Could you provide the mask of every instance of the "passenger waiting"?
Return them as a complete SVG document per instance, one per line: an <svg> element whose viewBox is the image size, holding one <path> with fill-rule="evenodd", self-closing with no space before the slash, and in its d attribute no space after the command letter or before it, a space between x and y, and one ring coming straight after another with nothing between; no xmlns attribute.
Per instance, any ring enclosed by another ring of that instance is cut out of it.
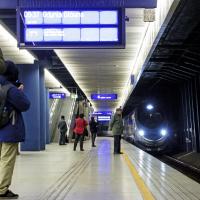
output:
<svg viewBox="0 0 200 200"><path fill-rule="evenodd" d="M4 74L6 70L6 66L5 63L1 49L0 50L0 74Z"/></svg>
<svg viewBox="0 0 200 200"><path fill-rule="evenodd" d="M19 85L18 78L18 70L15 64L10 61L6 61L6 72L2 75L0 75L0 85L2 86L0 90L1 95L1 106L0 117L0 199L17 199L18 195L13 193L9 189L11 182L14 168L16 157L18 150L18 142L24 142L25 138L25 130L23 118L21 113L29 109L30 105L29 101L23 92L23 86ZM3 103L5 99L5 104Z"/></svg>
<svg viewBox="0 0 200 200"><path fill-rule="evenodd" d="M67 126L65 119L65 116L61 116L61 120L59 121L58 128L60 130L59 145L66 145L66 142L67 138L66 140L67 135L66 134L68 129Z"/></svg>
<svg viewBox="0 0 200 200"><path fill-rule="evenodd" d="M116 113L115 114L112 118L110 122L110 131L111 129L114 136L114 154L122 154L121 149L121 136L123 133L123 127L122 112L121 108L117 108L119 109L116 109Z"/></svg>
<svg viewBox="0 0 200 200"><path fill-rule="evenodd" d="M89 124L90 128L91 135L92 141L92 147L96 147L95 142L95 141L97 134L97 127L98 123L95 121L94 117L91 117L91 120Z"/></svg>
<svg viewBox="0 0 200 200"><path fill-rule="evenodd" d="M76 148L79 141L80 139L80 151L84 151L83 147L84 135L84 131L88 124L88 123L84 118L84 114L80 114L80 116L76 119L74 133L75 131L75 138L74 147L74 151L76 151Z"/></svg>

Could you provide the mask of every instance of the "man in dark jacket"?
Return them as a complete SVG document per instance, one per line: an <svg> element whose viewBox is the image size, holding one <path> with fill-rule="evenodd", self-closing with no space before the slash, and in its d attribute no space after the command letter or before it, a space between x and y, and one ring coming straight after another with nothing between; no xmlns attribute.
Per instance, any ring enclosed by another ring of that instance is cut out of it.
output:
<svg viewBox="0 0 200 200"><path fill-rule="evenodd" d="M61 120L59 121L58 128L60 130L60 134L59 145L65 145L66 139L66 133L68 129L67 126L65 119L65 116L61 116Z"/></svg>
<svg viewBox="0 0 200 200"><path fill-rule="evenodd" d="M95 142L95 141L97 134L97 128L98 124L95 120L94 117L91 117L91 120L89 124L90 128L91 135L92 139L92 147L96 147Z"/></svg>
<svg viewBox="0 0 200 200"><path fill-rule="evenodd" d="M18 70L16 66L13 62L9 61L6 64L6 71L4 75L0 75L0 85L12 84L11 88L8 91L5 106L8 111L12 111L14 113L12 119L4 126L0 128L0 200L5 198L10 199L15 199L19 196L10 191L9 188L12 178L15 162L18 149L18 143L25 141L25 128L24 123L21 112L27 111L30 107L30 103L29 101L23 92L23 87L14 85L18 79Z"/></svg>

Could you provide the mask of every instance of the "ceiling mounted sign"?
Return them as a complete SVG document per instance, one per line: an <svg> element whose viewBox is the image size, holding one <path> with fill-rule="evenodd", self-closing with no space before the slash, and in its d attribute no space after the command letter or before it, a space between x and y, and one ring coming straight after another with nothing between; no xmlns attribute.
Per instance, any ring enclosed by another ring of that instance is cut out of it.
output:
<svg viewBox="0 0 200 200"><path fill-rule="evenodd" d="M125 48L125 13L123 9L111 9L107 10L103 9L91 10L57 10L49 9L51 10L33 9L34 10L27 9L23 9L18 11L18 44L20 48L41 49L69 48Z"/></svg>
<svg viewBox="0 0 200 200"><path fill-rule="evenodd" d="M91 99L94 100L117 100L118 96L117 98L117 94L91 94Z"/></svg>

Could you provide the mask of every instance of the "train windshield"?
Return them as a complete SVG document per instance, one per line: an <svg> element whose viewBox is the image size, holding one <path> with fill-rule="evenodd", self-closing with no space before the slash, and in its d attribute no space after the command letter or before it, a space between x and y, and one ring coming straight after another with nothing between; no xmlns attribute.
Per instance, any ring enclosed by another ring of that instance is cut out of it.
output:
<svg viewBox="0 0 200 200"><path fill-rule="evenodd" d="M155 112L149 113L151 112L147 112L143 111L145 112L139 112L138 114L138 118L139 122L148 128L156 128L161 125L163 121L164 121L163 116L160 112Z"/></svg>

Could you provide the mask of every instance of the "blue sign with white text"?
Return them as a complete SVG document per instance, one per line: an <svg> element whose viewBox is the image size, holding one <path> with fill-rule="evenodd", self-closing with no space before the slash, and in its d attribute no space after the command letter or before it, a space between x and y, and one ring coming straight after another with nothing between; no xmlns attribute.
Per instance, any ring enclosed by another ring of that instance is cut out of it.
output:
<svg viewBox="0 0 200 200"><path fill-rule="evenodd" d="M105 47L109 48L113 46L113 48L125 48L125 13L122 9L98 10L39 10L35 10L25 9L19 12L21 22L19 26L20 33L19 38L19 45L22 49L23 47L38 48L47 48L71 47L71 48L84 46L82 48L92 46L90 47L105 45Z"/></svg>
<svg viewBox="0 0 200 200"><path fill-rule="evenodd" d="M91 99L94 100L116 100L117 98L117 94L91 94Z"/></svg>
<svg viewBox="0 0 200 200"><path fill-rule="evenodd" d="M100 121L104 122L109 121L111 120L111 116L107 115L99 115L98 117L97 115L97 120Z"/></svg>
<svg viewBox="0 0 200 200"><path fill-rule="evenodd" d="M65 99L66 98L66 94L64 93L49 93L49 98L52 99Z"/></svg>
<svg viewBox="0 0 200 200"><path fill-rule="evenodd" d="M97 111L92 114L94 115L112 115L114 113L111 111Z"/></svg>

